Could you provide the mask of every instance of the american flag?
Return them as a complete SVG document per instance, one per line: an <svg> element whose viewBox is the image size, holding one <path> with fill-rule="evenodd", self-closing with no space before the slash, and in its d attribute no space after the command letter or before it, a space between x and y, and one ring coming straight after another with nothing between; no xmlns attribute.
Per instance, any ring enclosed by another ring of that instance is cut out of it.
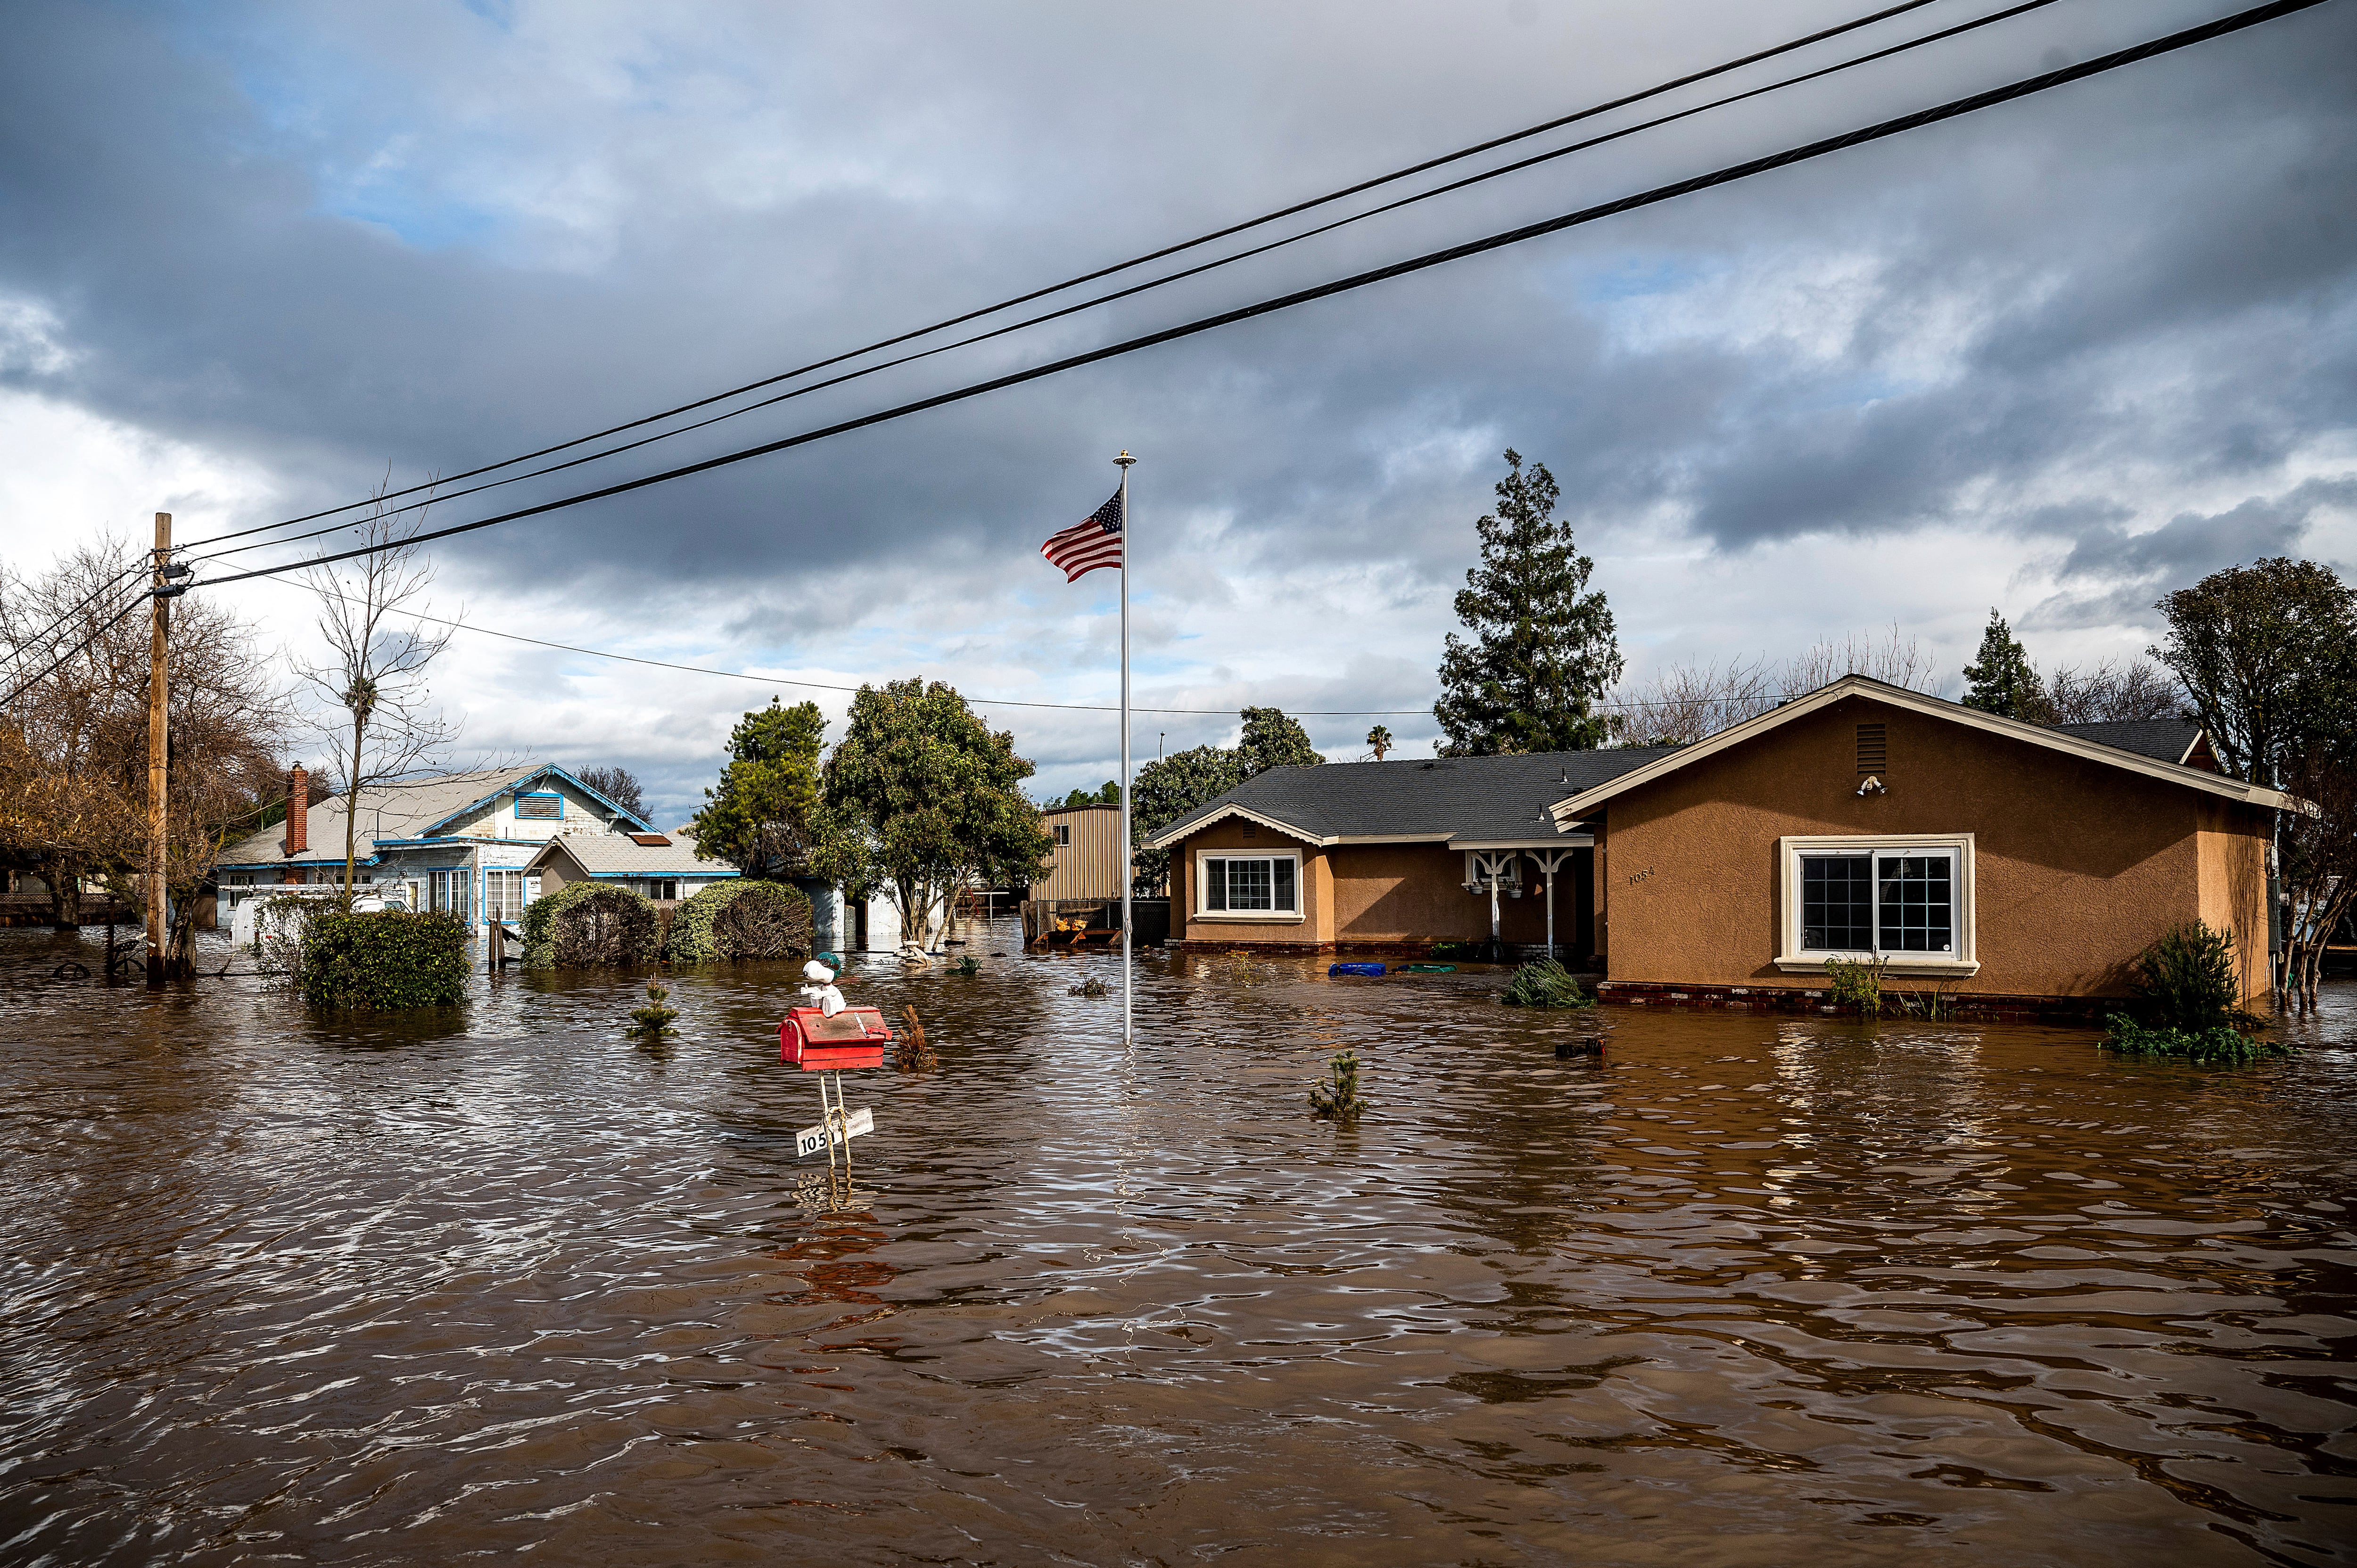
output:
<svg viewBox="0 0 2357 1568"><path fill-rule="evenodd" d="M1098 567L1120 567L1122 561L1122 540L1125 524L1122 492L1118 491L1084 521L1053 534L1041 547L1041 555L1052 565L1066 572L1069 582Z"/></svg>

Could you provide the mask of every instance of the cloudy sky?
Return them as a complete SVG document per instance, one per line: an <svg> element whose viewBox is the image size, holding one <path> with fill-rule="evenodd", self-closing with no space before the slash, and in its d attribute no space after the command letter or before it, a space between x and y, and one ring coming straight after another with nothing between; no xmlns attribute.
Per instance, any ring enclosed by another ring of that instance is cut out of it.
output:
<svg viewBox="0 0 2357 1568"><path fill-rule="evenodd" d="M688 811L742 708L871 679L929 674L977 697L1101 705L1116 693L1113 575L1067 586L1034 551L1110 492L1116 449L1135 450L1137 688L1138 723L1140 754L1232 737L1237 706L1379 711L1410 751L1426 749L1439 646L1507 446L1550 465L1618 618L1633 683L1666 661L1796 652L1820 637L1899 625L1955 677L1996 606L2045 665L2134 652L2152 639L2151 599L2222 564L2286 553L2357 565L2357 10L2342 0L2224 39L1870 146L850 435L435 546L435 607L482 628L745 672L756 681L662 671L461 631L435 675L461 749L632 767L668 822ZM156 509L195 540L489 463L770 374L1848 19L1867 0L1100 5L108 4L16 1L0 64L0 559L23 573L84 538L143 535ZM752 413L606 462L437 507L441 525L779 437L1892 116L2229 14L2233 0L2060 0L1953 41L1555 162L1171 287ZM1104 711L994 706L1049 789L1108 778L1118 739ZM1679 108L1994 11L1991 0L1937 3L1656 104ZM290 654L310 643L305 593L272 582L223 588ZM1372 716L1308 719L1329 756L1358 756ZM231 556L205 573L289 559L317 543Z"/></svg>

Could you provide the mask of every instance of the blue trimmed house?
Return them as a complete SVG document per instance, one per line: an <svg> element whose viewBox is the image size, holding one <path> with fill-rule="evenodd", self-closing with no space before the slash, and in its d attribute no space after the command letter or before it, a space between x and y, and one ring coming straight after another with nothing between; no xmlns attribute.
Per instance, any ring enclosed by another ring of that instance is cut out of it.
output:
<svg viewBox="0 0 2357 1568"><path fill-rule="evenodd" d="M541 891L532 863L556 839L632 841L633 835L661 838L651 823L594 790L561 767L545 765L522 769L480 770L398 782L361 790L354 815L355 883L390 905L456 911L474 924L519 929L524 906ZM299 766L290 773L288 819L225 848L218 871L221 921L228 925L237 904L295 886L340 883L345 855L346 814L341 796L307 806L308 777ZM716 879L737 875L733 867L716 865L699 874Z"/></svg>

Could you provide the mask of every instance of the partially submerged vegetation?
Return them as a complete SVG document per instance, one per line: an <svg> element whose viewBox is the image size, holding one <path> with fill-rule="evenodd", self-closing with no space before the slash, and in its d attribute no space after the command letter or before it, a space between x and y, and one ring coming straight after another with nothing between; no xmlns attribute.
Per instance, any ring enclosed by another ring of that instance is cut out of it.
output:
<svg viewBox="0 0 2357 1568"><path fill-rule="evenodd" d="M385 1011L448 1005L467 1000L468 927L461 918L449 912L395 909L350 913L329 905L314 912L303 928L297 988L306 1004L320 1009Z"/></svg>
<svg viewBox="0 0 2357 1568"><path fill-rule="evenodd" d="M1549 958L1519 967L1500 1000L1506 1005L1549 1009L1585 1008L1596 1005L1595 998L1583 991L1571 972L1557 961Z"/></svg>
<svg viewBox="0 0 2357 1568"><path fill-rule="evenodd" d="M2287 1047L2257 1035L2261 1021L2244 1009L2233 935L2196 921L2172 927L2137 959L2132 982L2129 1010L2110 1015L2104 1047L2123 1054L2176 1058L2212 1063L2241 1063L2280 1053Z"/></svg>
<svg viewBox="0 0 2357 1568"><path fill-rule="evenodd" d="M1353 1119L1371 1104L1359 1094L1359 1060L1354 1052L1344 1049L1329 1058L1329 1078L1312 1081L1308 1098L1314 1115L1341 1122Z"/></svg>

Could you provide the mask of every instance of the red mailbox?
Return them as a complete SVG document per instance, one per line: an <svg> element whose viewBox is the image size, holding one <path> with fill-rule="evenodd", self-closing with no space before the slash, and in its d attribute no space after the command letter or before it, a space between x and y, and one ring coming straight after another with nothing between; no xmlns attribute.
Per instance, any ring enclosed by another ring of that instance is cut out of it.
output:
<svg viewBox="0 0 2357 1568"><path fill-rule="evenodd" d="M799 1066L803 1071L838 1071L880 1067L885 1047L894 1037L876 1007L849 1005L830 1019L818 1007L798 1007L789 1010L780 1026L781 1062Z"/></svg>

